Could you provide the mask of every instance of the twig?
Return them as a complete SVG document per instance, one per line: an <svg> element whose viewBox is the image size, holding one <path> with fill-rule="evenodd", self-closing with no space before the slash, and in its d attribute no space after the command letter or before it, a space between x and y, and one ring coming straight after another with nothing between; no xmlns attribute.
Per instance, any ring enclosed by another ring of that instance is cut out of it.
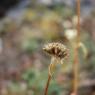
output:
<svg viewBox="0 0 95 95"><path fill-rule="evenodd" d="M80 0L77 0L77 14L78 18L77 29L77 40L76 38L77 41L76 46L74 52L75 56L74 57L74 68L73 66L74 72L74 82L73 87L74 85L73 90L73 94L76 95L78 94L78 62L79 64L78 55L78 48L80 41Z"/></svg>
<svg viewBox="0 0 95 95"><path fill-rule="evenodd" d="M80 42L80 0L77 0L77 14L78 18L77 29L77 41Z"/></svg>
<svg viewBox="0 0 95 95"><path fill-rule="evenodd" d="M79 64L78 59L78 51L77 53L78 49L79 48L75 48L75 54L74 58L75 56L74 60L74 64L73 68L74 72L74 82L73 87L74 85L73 89L73 93L76 95L77 95L78 85L78 62Z"/></svg>
<svg viewBox="0 0 95 95"><path fill-rule="evenodd" d="M48 75L48 80L46 86L44 95L47 95L48 94L48 90L51 79L51 75L49 73Z"/></svg>

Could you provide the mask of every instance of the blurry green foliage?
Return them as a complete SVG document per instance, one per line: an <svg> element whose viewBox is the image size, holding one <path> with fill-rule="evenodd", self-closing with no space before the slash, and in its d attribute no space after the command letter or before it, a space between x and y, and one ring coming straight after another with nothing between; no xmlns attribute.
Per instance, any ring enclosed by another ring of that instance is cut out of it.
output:
<svg viewBox="0 0 95 95"><path fill-rule="evenodd" d="M15 82L12 82L9 88L7 88L13 92L20 92L21 91L21 87L19 83Z"/></svg>
<svg viewBox="0 0 95 95"><path fill-rule="evenodd" d="M27 41L23 42L22 47L23 50L29 53L31 53L35 52L35 51L39 46L37 45L39 45L37 41L33 39L28 39L30 40L25 40Z"/></svg>

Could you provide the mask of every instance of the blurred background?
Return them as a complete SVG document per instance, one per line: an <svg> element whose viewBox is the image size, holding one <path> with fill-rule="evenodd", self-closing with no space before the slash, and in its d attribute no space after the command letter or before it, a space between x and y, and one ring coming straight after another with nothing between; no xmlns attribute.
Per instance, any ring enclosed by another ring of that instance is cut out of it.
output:
<svg viewBox="0 0 95 95"><path fill-rule="evenodd" d="M45 86L47 81L48 73L48 67L50 63L50 57L45 54L42 49L43 45L49 42L60 42L64 44L68 47L70 51L70 55L68 60L61 66L57 68L52 79L49 89L48 95L68 95L72 92L73 72L74 51L74 47L76 44L76 27L77 23L76 8L76 0L0 0L0 95L43 95ZM95 95L95 0L80 0L81 2L81 22L80 20L81 28L80 36L81 42L82 44L80 49L79 50L79 80L78 95Z"/></svg>

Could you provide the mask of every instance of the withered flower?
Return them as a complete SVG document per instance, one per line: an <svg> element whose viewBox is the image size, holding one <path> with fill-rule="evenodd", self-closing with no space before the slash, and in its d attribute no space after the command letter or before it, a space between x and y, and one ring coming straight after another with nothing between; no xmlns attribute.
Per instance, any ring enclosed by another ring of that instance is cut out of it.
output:
<svg viewBox="0 0 95 95"><path fill-rule="evenodd" d="M63 44L59 43L49 43L45 45L43 49L43 50L52 56L57 57L61 59L65 58L65 56L66 58L68 54L68 50Z"/></svg>
<svg viewBox="0 0 95 95"><path fill-rule="evenodd" d="M60 43L56 42L54 43L49 43L44 46L43 50L50 55L51 55L52 59L51 57L51 63L49 67L49 71L50 75L52 75L51 71L53 71L55 64L63 64L63 60L68 57L68 49L65 47L66 46Z"/></svg>

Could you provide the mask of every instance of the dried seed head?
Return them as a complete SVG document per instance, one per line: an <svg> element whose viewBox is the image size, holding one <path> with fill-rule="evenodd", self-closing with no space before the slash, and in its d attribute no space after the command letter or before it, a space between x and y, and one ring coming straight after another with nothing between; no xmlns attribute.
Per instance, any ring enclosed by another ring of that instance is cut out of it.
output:
<svg viewBox="0 0 95 95"><path fill-rule="evenodd" d="M68 50L63 44L59 43L49 43L45 45L43 49L44 51L53 56L57 57L61 59L67 57L68 55Z"/></svg>

